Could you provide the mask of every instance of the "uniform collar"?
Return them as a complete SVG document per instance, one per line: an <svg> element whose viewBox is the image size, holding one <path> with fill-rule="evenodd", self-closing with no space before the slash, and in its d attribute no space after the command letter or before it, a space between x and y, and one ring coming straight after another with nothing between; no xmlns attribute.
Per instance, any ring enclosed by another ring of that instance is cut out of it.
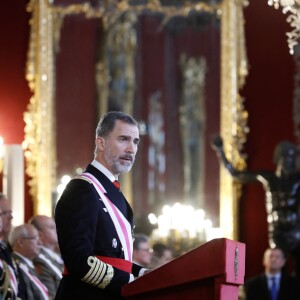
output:
<svg viewBox="0 0 300 300"><path fill-rule="evenodd" d="M21 258L26 264L27 265L31 268L34 269L34 265L32 261L26 257L17 252L14 253Z"/></svg>
<svg viewBox="0 0 300 300"><path fill-rule="evenodd" d="M281 272L279 272L275 274L271 274L267 272L265 274L268 279L275 278L276 280L280 280L281 278Z"/></svg>
<svg viewBox="0 0 300 300"><path fill-rule="evenodd" d="M92 165L101 172L107 177L109 178L111 182L114 182L116 179L114 175L106 168L100 163L96 160L94 159L92 163L90 164Z"/></svg>
<svg viewBox="0 0 300 300"><path fill-rule="evenodd" d="M61 257L56 253L52 250L43 246L41 246L41 248L44 252L48 253L46 254L48 255L58 263L62 264L63 262Z"/></svg>

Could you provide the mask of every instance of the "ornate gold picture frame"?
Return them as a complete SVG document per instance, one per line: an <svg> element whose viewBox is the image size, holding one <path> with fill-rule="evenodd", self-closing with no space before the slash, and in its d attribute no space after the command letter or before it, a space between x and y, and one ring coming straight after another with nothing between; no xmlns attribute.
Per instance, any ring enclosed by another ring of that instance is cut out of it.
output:
<svg viewBox="0 0 300 300"><path fill-rule="evenodd" d="M33 95L24 116L25 124L25 153L27 165L26 171L30 178L30 193L34 202L34 214L44 214L51 215L53 208L52 195L57 183L56 172L55 112L54 107L55 83L55 53L58 46L61 25L66 15L75 14L84 15L88 18L102 18L105 24L129 10L133 11L133 16L146 9L164 14L166 20L177 15L187 15L192 11L207 11L217 14L221 21L221 48L220 52L221 60L221 88L220 92L221 98L220 116L221 120L220 133L226 142L225 149L228 156L235 166L240 169L246 168L245 157L242 153L243 145L246 141L247 127L247 115L239 91L243 85L248 70L247 65L244 36L244 22L243 11L246 0L223 0L211 5L209 1L181 1L183 5L163 5L164 1L154 0L144 1L142 5L131 4L135 1L107 1L98 7L91 6L88 2L74 5L58 6L46 0L32 0L28 5L28 10L31 14L31 32L28 52L27 71L26 76ZM229 238L237 238L237 221L239 188L222 167L220 173L220 226L224 231L224 235ZM102 99L99 109L103 113L107 108L107 103ZM97 66L104 69L101 74L105 74L105 66ZM101 97L105 100L105 88Z"/></svg>

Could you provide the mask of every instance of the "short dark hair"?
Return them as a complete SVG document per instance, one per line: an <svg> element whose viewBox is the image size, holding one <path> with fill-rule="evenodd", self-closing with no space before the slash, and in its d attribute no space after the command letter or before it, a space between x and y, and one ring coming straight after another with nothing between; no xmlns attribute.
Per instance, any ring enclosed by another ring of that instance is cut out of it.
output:
<svg viewBox="0 0 300 300"><path fill-rule="evenodd" d="M42 228L38 219L40 218L38 216L34 216L32 217L28 220L28 223L32 225L39 231L43 230L42 229Z"/></svg>
<svg viewBox="0 0 300 300"><path fill-rule="evenodd" d="M161 258L167 250L168 251L172 251L171 248L166 245L162 243L155 243L152 248L153 248L153 251L155 255L159 258Z"/></svg>
<svg viewBox="0 0 300 300"><path fill-rule="evenodd" d="M288 254L286 250L281 247L277 246L273 246L275 247L270 247L265 250L264 254L269 250L274 251L272 250L277 250L281 252L283 256L284 259L287 259L288 258Z"/></svg>
<svg viewBox="0 0 300 300"><path fill-rule="evenodd" d="M138 127L138 122L131 116L123 112L119 111L111 111L103 115L98 124L96 130L96 137L106 137L114 128L116 121L119 120L128 124L130 124Z"/></svg>
<svg viewBox="0 0 300 300"><path fill-rule="evenodd" d="M143 243L144 243L149 241L149 237L148 239L147 235L141 233L137 233L136 235L135 233L133 244L133 249L135 250L139 250L140 244Z"/></svg>

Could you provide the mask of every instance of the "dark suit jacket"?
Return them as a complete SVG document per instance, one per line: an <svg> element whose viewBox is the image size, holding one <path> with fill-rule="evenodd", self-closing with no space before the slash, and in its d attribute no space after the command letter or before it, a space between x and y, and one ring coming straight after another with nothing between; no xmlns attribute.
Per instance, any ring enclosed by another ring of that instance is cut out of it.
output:
<svg viewBox="0 0 300 300"><path fill-rule="evenodd" d="M267 282L267 278L265 274L260 275L252 278L245 282L244 289L246 297L246 300L271 300L271 297L269 291ZM286 275L282 274L279 291L278 298L277 300L300 300L300 290L299 279Z"/></svg>
<svg viewBox="0 0 300 300"><path fill-rule="evenodd" d="M63 265L59 265L46 251L42 248L40 253L39 256L34 259L33 262L35 266L37 273L38 277L43 284L48 288L49 298L50 299L54 299L61 279L61 274L63 269Z"/></svg>
<svg viewBox="0 0 300 300"><path fill-rule="evenodd" d="M18 266L15 264L13 258L11 245L7 242L1 241L0 244L0 259L4 260L13 270L15 274L18 284L18 297L22 299L23 300L27 300L28 298L27 299L26 285L23 277L22 274L20 274Z"/></svg>
<svg viewBox="0 0 300 300"><path fill-rule="evenodd" d="M63 276L56 297L57 300L73 299L98 299L121 299L121 287L128 282L131 274L114 267L111 270L107 264L100 264L101 272L95 269L93 276L97 283L97 285L82 279L93 270L94 266L91 266L91 262L99 263L93 256L105 256L115 258L124 258L124 252L116 230L110 216L93 185L86 180L78 179L73 179L67 186L56 207L55 216L59 244L62 256L69 275ZM107 192L107 196L122 213L132 226L133 224L133 211L123 195L106 176L92 165L88 165L87 171L96 177L103 186ZM134 265L131 273L137 276L141 268L140 266Z"/></svg>
<svg viewBox="0 0 300 300"><path fill-rule="evenodd" d="M40 291L28 275L24 272L22 268L20 268L20 264L24 264L27 268L30 274L38 279L38 277L35 271L35 269L31 268L22 257L20 257L17 253L13 253L13 257L18 267L18 269L25 283L26 289L27 299L30 300L39 300L44 299Z"/></svg>

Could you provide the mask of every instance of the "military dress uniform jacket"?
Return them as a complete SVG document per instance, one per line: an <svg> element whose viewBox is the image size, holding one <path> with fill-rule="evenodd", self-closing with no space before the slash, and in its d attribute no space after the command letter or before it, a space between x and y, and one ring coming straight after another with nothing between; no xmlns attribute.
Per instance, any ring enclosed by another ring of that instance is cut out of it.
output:
<svg viewBox="0 0 300 300"><path fill-rule="evenodd" d="M63 260L65 264L66 270L60 284L56 297L57 300L74 299L105 300L114 299L122 299L121 294L121 287L130 281L130 273L122 270L107 263L96 257L101 256L120 259L124 259L124 252L118 235L113 222L102 200L91 182L81 179L74 179L70 181L57 204L55 211L55 218L58 236L58 240ZM102 185L106 191L106 195L119 210L128 221L132 229L133 221L133 211L123 195L105 175L92 165L88 165L86 171L94 176ZM142 267L133 263L131 272L134 276L138 276Z"/></svg>
<svg viewBox="0 0 300 300"><path fill-rule="evenodd" d="M36 271L35 273L34 265L29 265L26 260L22 259L24 258L20 256L16 253L13 253L13 258L24 281L26 288L26 299L31 300L47 300L49 299L48 295L48 291L45 285L42 284L42 283L38 278Z"/></svg>
<svg viewBox="0 0 300 300"><path fill-rule="evenodd" d="M268 286L266 274L261 274L246 281L244 286L245 298L247 300L271 300L271 297ZM299 299L300 292L300 288L299 279L284 274L283 273L281 277L277 300L295 300Z"/></svg>
<svg viewBox="0 0 300 300"><path fill-rule="evenodd" d="M38 277L43 284L47 287L49 296L49 299L54 299L61 279L62 278L63 264L60 263L51 256L42 246L40 253L33 261Z"/></svg>
<svg viewBox="0 0 300 300"><path fill-rule="evenodd" d="M11 299L14 300L17 296L23 300L27 300L26 287L24 279L13 259L12 249L10 244L6 242L2 241L0 243L0 259L6 262L8 265L12 274L11 277L14 278L11 283L12 285L16 285L17 287L12 288L10 292L6 296ZM17 291L18 295L15 295L14 291Z"/></svg>

